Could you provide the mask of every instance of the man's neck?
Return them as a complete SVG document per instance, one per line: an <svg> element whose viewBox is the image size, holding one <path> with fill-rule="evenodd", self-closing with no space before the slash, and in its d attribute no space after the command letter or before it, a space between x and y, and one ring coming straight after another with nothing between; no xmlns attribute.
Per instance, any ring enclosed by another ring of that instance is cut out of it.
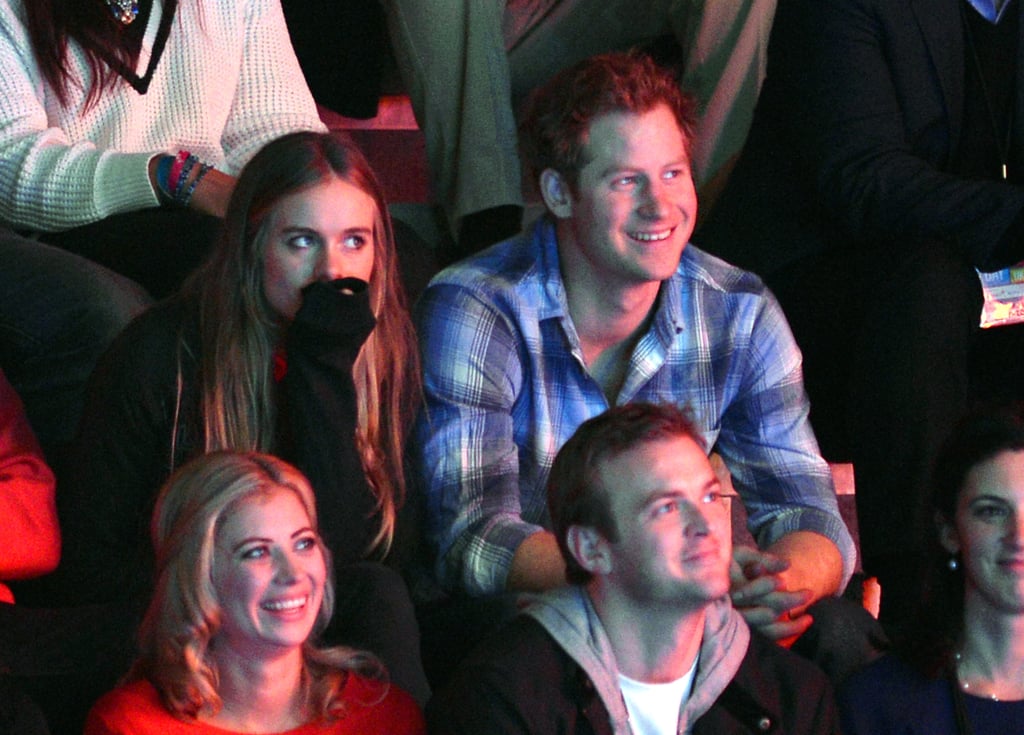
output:
<svg viewBox="0 0 1024 735"><path fill-rule="evenodd" d="M595 346L599 353L628 339L646 322L654 310L661 284L657 281L628 286L589 282L563 270L563 281L565 286L569 312L581 341Z"/></svg>
<svg viewBox="0 0 1024 735"><path fill-rule="evenodd" d="M692 665L698 654L703 635L706 607L701 607L691 610L658 610L644 605L642 610L620 599L604 596L597 590L590 588L589 593L612 647L620 673L634 680L651 683L664 683L674 681L684 676Z"/></svg>
<svg viewBox="0 0 1024 735"><path fill-rule="evenodd" d="M648 328L657 304L661 283L613 284L592 282L581 270L563 262L562 273L569 313L579 339L585 363L593 376L600 383L609 402L613 403L624 380L632 352L639 339Z"/></svg>

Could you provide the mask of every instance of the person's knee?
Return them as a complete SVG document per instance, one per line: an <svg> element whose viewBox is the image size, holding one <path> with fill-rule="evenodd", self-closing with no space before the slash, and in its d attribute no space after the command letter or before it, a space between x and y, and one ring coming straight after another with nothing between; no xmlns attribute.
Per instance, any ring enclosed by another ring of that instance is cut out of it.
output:
<svg viewBox="0 0 1024 735"><path fill-rule="evenodd" d="M5 335L4 342L14 344L21 362L29 362L34 359L71 359L84 355L98 356L126 325L152 303L152 299L142 287L130 280L83 259L78 259L75 270L56 270L35 281L31 289L22 292L16 308L5 308L0 320L0 329Z"/></svg>
<svg viewBox="0 0 1024 735"><path fill-rule="evenodd" d="M21 396L31 423L44 448L50 450L69 441L77 424L84 399L86 382L101 354L130 321L148 307L152 301L147 292L132 281L79 257L53 251L57 253L52 263L46 260L30 271L16 293L8 293L0 304L0 362L9 380Z"/></svg>
<svg viewBox="0 0 1024 735"><path fill-rule="evenodd" d="M153 300L143 288L131 280L97 267L104 273L87 284L77 284L77 294L74 290L69 296L76 298L77 308L72 319L62 330L68 333L73 329L84 344L101 345L100 351L120 333L128 323L150 306Z"/></svg>
<svg viewBox="0 0 1024 735"><path fill-rule="evenodd" d="M808 609L814 620L813 626L793 645L792 650L817 663L837 686L851 673L869 663L887 648L888 642L882 627L860 604L842 597L830 597L821 599Z"/></svg>

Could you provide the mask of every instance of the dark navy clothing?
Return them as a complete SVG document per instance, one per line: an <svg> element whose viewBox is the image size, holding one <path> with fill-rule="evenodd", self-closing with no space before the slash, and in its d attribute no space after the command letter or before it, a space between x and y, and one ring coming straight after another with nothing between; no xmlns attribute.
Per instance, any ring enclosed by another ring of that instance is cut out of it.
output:
<svg viewBox="0 0 1024 735"><path fill-rule="evenodd" d="M967 735L958 731L955 717L953 685L948 678L926 678L895 655L887 655L849 678L837 694L843 735ZM965 695L966 714L976 735L1017 735L1024 731L1024 701L996 702L986 698Z"/></svg>

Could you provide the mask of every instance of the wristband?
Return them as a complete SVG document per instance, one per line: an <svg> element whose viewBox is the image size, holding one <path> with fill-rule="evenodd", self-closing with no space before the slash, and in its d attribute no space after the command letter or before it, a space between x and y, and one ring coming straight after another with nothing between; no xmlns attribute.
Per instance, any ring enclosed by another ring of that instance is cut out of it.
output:
<svg viewBox="0 0 1024 735"><path fill-rule="evenodd" d="M180 182L183 165L191 154L186 151L182 150L174 158L169 172L168 183L168 188L173 197L175 192L180 188Z"/></svg>
<svg viewBox="0 0 1024 735"><path fill-rule="evenodd" d="M181 204L183 194L190 175L193 169L198 162L198 158L192 154L188 154L181 169L180 175L176 183L173 193L174 199Z"/></svg>
<svg viewBox="0 0 1024 735"><path fill-rule="evenodd" d="M155 174L155 183L158 196L163 204L170 203L173 199L169 182L170 171L175 160L174 156L164 154L160 157L157 163Z"/></svg>

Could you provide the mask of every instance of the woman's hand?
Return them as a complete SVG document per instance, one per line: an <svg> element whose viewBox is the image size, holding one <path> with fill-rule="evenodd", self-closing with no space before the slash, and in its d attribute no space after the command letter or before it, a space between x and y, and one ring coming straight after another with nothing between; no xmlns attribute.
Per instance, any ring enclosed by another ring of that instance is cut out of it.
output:
<svg viewBox="0 0 1024 735"><path fill-rule="evenodd" d="M196 186L188 207L201 212L223 218L226 214L228 203L236 183L236 178L216 169L211 169Z"/></svg>

